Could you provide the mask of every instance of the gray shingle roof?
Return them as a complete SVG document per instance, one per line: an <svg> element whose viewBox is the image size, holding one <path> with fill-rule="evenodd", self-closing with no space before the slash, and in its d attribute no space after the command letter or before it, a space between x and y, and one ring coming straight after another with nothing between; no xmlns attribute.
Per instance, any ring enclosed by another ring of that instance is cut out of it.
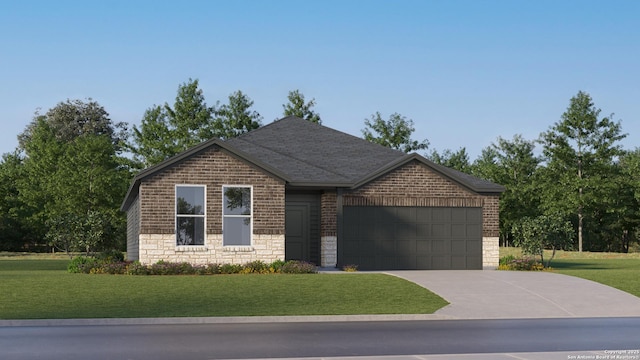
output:
<svg viewBox="0 0 640 360"><path fill-rule="evenodd" d="M405 153L375 144L348 134L336 130L291 116L274 122L259 129L244 134L236 138L228 139L225 143L244 152L253 158L278 170L287 175L289 182L297 184L333 184L351 185L359 179L391 162L406 156Z"/></svg>
<svg viewBox="0 0 640 360"><path fill-rule="evenodd" d="M477 193L500 193L504 191L504 187L437 164L417 154L408 154L376 144L348 134L295 117L289 116L235 138L224 141L215 138L204 142L159 164L140 172L134 179L122 205L123 210L127 209L136 197L140 183L143 179L211 147L216 146L286 181L290 186L309 187L341 187L352 188L357 187L411 161L418 161L451 180Z"/></svg>

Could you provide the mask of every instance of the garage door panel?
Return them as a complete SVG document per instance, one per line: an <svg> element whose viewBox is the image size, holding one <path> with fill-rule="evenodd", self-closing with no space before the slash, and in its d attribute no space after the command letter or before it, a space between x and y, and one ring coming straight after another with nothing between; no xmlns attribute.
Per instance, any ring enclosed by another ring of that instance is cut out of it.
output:
<svg viewBox="0 0 640 360"><path fill-rule="evenodd" d="M465 254L466 256L467 251L466 240L452 240L451 243L451 253L454 254Z"/></svg>
<svg viewBox="0 0 640 360"><path fill-rule="evenodd" d="M450 227L445 224L437 223L435 223L431 225L431 234L429 234L433 237L446 237L450 236Z"/></svg>
<svg viewBox="0 0 640 360"><path fill-rule="evenodd" d="M432 269L437 270L447 270L451 269L451 265L450 256L432 256L431 260L432 262Z"/></svg>
<svg viewBox="0 0 640 360"><path fill-rule="evenodd" d="M398 258L397 256L396 268L406 269L411 270L415 270L416 268L416 260L415 256L399 256Z"/></svg>
<svg viewBox="0 0 640 360"><path fill-rule="evenodd" d="M426 255L431 253L432 252L431 247L432 249L431 240L426 240L418 239L416 242L416 255Z"/></svg>
<svg viewBox="0 0 640 360"><path fill-rule="evenodd" d="M467 250L467 254L470 255L474 255L481 254L482 252L482 243L479 241L468 241L466 242Z"/></svg>
<svg viewBox="0 0 640 360"><path fill-rule="evenodd" d="M448 254L449 250L447 245L447 241L442 239L435 239L431 241L432 247L431 247L433 255L434 254Z"/></svg>
<svg viewBox="0 0 640 360"><path fill-rule="evenodd" d="M467 228L466 232L468 237L481 238L482 236L482 227L481 223L479 224L466 224Z"/></svg>
<svg viewBox="0 0 640 360"><path fill-rule="evenodd" d="M463 256L451 256L451 269L454 270L460 270L467 269L467 257Z"/></svg>
<svg viewBox="0 0 640 360"><path fill-rule="evenodd" d="M417 256L416 259L416 269L433 269L432 263L431 260L431 256Z"/></svg>
<svg viewBox="0 0 640 360"><path fill-rule="evenodd" d="M467 225L465 224L451 224L450 229L451 227L451 231L450 233L452 238L466 238L467 236Z"/></svg>
<svg viewBox="0 0 640 360"><path fill-rule="evenodd" d="M451 223L458 224L465 224L468 222L467 217L467 209L465 208L452 208L451 211Z"/></svg>
<svg viewBox="0 0 640 360"><path fill-rule="evenodd" d="M431 221L435 223L446 223L451 222L451 209L449 208L432 208L431 215Z"/></svg>
<svg viewBox="0 0 640 360"><path fill-rule="evenodd" d="M346 207L343 211L343 228L341 234L343 238L338 240L340 264L357 264L362 270L403 269L482 269L482 212L480 208L397 207Z"/></svg>

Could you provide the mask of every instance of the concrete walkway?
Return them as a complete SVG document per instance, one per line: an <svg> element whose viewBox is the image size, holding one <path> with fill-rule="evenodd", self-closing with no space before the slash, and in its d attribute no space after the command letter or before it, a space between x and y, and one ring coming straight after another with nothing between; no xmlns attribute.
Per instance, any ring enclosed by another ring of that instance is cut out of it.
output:
<svg viewBox="0 0 640 360"><path fill-rule="evenodd" d="M432 291L451 303L434 314L453 319L504 319L582 317L633 317L640 316L640 298L608 286L580 278L549 272L527 272L487 270L467 271L390 271L386 273L412 281Z"/></svg>

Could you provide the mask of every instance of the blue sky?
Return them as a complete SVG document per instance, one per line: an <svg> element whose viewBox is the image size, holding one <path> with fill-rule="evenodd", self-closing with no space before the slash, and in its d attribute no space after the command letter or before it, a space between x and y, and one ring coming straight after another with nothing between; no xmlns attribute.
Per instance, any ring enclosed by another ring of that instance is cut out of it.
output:
<svg viewBox="0 0 640 360"><path fill-rule="evenodd" d="M191 78L198 79L208 103L225 102L229 94L240 89L254 100L254 109L264 116L263 124L281 117L288 90L299 89L308 99L315 98L324 125L361 137L365 119L378 110L386 118L395 111L415 121L414 139L428 139L433 150L466 148L472 159L499 137L510 139L517 133L532 141L558 120L578 90L589 92L604 116L614 112L628 136L622 143L626 149L634 149L640 142L640 1L538 0L473 1L372 1L362 0L284 1L278 0L240 1L54 1L4 0L0 2L0 153L11 152L17 145L16 136L23 131L37 109L46 110L67 99L95 99L110 113L112 120L138 125L146 109L155 104L173 103L178 86Z"/></svg>

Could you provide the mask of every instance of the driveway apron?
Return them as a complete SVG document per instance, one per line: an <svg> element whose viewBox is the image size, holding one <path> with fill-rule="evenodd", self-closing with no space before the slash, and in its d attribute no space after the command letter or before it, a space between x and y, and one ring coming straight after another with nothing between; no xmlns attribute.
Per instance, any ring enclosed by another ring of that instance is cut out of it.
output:
<svg viewBox="0 0 640 360"><path fill-rule="evenodd" d="M640 316L640 298L614 288L584 279L550 272L529 272L482 270L469 271L458 270L454 271L388 271L387 273L409 280L430 290L447 300L451 304L439 310L434 314L456 319L503 319L536 318L589 317L619 317Z"/></svg>

